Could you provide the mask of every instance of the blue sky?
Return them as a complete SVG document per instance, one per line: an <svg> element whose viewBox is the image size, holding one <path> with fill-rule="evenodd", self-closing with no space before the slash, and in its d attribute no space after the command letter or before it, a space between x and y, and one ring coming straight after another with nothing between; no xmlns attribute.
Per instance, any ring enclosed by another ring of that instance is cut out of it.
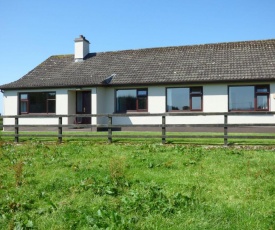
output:
<svg viewBox="0 0 275 230"><path fill-rule="evenodd" d="M269 0L146 0L49 0L29 0L25 1L15 0L0 0L0 85L17 80L50 56L57 54L72 54L74 50L74 39L82 33L90 42L90 52L112 51L119 50L169 46L200 44L222 42L269 39L275 39L275 0ZM0 113L3 113L2 94L0 94Z"/></svg>

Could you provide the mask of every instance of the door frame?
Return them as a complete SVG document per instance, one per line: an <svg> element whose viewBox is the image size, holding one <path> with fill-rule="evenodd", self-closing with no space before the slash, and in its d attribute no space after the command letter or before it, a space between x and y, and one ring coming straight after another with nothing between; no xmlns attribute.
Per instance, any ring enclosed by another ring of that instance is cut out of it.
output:
<svg viewBox="0 0 275 230"><path fill-rule="evenodd" d="M82 91L76 91L76 114L91 114L91 90L84 90ZM78 117L75 122L81 124L91 124L91 117ZM80 104L81 102L81 106Z"/></svg>

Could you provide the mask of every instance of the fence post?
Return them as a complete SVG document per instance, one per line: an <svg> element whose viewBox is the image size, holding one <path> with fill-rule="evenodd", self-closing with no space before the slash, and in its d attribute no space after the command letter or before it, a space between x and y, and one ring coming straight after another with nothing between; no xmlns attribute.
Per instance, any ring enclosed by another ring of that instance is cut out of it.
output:
<svg viewBox="0 0 275 230"><path fill-rule="evenodd" d="M112 127L111 129L112 122L112 118L109 114L108 117L108 142L109 144L112 143Z"/></svg>
<svg viewBox="0 0 275 230"><path fill-rule="evenodd" d="M14 140L17 144L19 141L19 130L18 123L19 125L18 118L19 117L15 117L15 139Z"/></svg>
<svg viewBox="0 0 275 230"><path fill-rule="evenodd" d="M58 117L58 142L61 143L62 143L62 117Z"/></svg>
<svg viewBox="0 0 275 230"><path fill-rule="evenodd" d="M228 137L227 139L228 131L228 125L227 127L228 121L228 115L224 115L224 146L227 146L228 144Z"/></svg>
<svg viewBox="0 0 275 230"><path fill-rule="evenodd" d="M165 144L166 142L166 136L165 138L166 134L166 125L165 127L166 123L166 119L165 118L167 117L163 116L162 117L162 144Z"/></svg>

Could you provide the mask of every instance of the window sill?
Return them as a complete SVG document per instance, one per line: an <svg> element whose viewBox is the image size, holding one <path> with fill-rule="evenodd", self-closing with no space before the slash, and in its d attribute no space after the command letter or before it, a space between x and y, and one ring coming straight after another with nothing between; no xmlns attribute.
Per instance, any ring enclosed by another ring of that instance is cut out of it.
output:
<svg viewBox="0 0 275 230"><path fill-rule="evenodd" d="M55 113L22 113L18 115L21 116L37 116L35 115L40 116L55 115L57 114Z"/></svg>
<svg viewBox="0 0 275 230"><path fill-rule="evenodd" d="M172 111L167 111L167 113L194 113L198 112L199 113L204 112L201 110L191 110L193 111L187 110L186 111L180 110L170 110Z"/></svg>
<svg viewBox="0 0 275 230"><path fill-rule="evenodd" d="M115 112L112 114L151 114L147 111L128 111L126 112Z"/></svg>
<svg viewBox="0 0 275 230"><path fill-rule="evenodd" d="M238 112L247 112L251 113L256 112L270 112L270 110L268 109L264 110L230 110L229 113L231 112L235 112L233 113Z"/></svg>

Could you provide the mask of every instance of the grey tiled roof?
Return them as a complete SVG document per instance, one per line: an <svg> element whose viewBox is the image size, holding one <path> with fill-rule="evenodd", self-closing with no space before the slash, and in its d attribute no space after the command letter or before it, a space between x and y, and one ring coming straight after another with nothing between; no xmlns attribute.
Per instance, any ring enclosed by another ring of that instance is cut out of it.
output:
<svg viewBox="0 0 275 230"><path fill-rule="evenodd" d="M275 81L275 39L271 40L267 40L240 42L223 43L200 45L154 48L108 52L89 53L83 62L74 62L74 55L58 55L50 57L17 81L4 85L0 86L1 89L39 88L62 87L121 85L148 84L163 84L186 83L190 84L211 82L260 81ZM105 81L105 80L112 75L115 76Z"/></svg>

